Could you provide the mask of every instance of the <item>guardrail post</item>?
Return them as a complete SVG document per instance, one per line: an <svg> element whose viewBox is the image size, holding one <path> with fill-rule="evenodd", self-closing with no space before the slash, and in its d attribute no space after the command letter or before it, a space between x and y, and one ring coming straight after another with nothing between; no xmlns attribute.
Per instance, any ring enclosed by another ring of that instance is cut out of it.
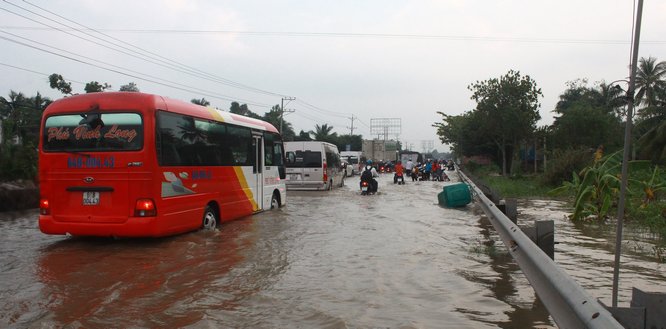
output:
<svg viewBox="0 0 666 329"><path fill-rule="evenodd" d="M536 243L539 247L542 250L552 259L554 259L554 220L547 220L545 221L535 221L536 233Z"/></svg>
<svg viewBox="0 0 666 329"><path fill-rule="evenodd" d="M609 307L604 305L625 328L636 328L640 329L655 328L663 328L666 323L666 294L659 292L646 292L640 289L634 287L632 291L632 299L629 307Z"/></svg>
<svg viewBox="0 0 666 329"><path fill-rule="evenodd" d="M463 172L459 171L460 178L471 186L474 192L475 198L507 248L512 257L519 266L559 328L579 328L598 329L623 328L606 308L589 294L563 270L561 269L521 231L520 227L510 221Z"/></svg>
<svg viewBox="0 0 666 329"><path fill-rule="evenodd" d="M530 227L520 227L524 234L535 244L547 255L552 259L554 259L554 221L550 220L534 220L534 226Z"/></svg>
<svg viewBox="0 0 666 329"><path fill-rule="evenodd" d="M499 201L499 203L496 203L498 207L513 223L517 224L517 200L515 199L504 199Z"/></svg>

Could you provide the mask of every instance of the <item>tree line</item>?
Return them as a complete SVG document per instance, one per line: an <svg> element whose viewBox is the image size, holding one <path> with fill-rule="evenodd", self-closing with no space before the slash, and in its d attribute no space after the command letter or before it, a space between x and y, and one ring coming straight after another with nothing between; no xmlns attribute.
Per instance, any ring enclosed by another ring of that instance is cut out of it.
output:
<svg viewBox="0 0 666 329"><path fill-rule="evenodd" d="M636 80L635 97L627 99L625 80L609 83L602 81L590 86L587 79L580 79L567 83L567 89L560 95L554 111L556 115L552 125L538 126L541 91L534 80L528 76L512 70L503 76L473 83L467 87L472 93L471 97L477 104L475 108L460 115L449 115L443 112L438 112L442 117L442 121L433 124L441 141L452 146L453 151L458 157L489 156L501 169L504 176L520 170L519 154L523 154L534 145L547 150L546 155L552 159L547 170L552 175L551 182L556 184L570 178L571 171L584 165L580 159L582 154L590 154L601 148L607 155L622 148L626 116L627 101L632 101L637 110L635 114L632 145L635 159L647 159L656 164L663 164L666 158L666 62L650 57L640 59Z"/></svg>
<svg viewBox="0 0 666 329"><path fill-rule="evenodd" d="M663 168L666 158L666 62L650 57L640 59L636 78L635 95L622 89L629 81L621 80L609 83L602 81L590 86L586 78L568 82L553 111L556 115L552 125L538 126L541 91L534 80L515 71L510 71L504 76L470 84L471 98L477 103L477 107L460 115L448 115L440 111L443 120L433 124L442 142L451 144L456 157L484 156L493 160L505 177L520 177L525 171L522 161L532 149L532 163L540 159L542 172L539 177L543 184L552 188L551 193L567 194L571 197L573 210L571 220L594 220L603 222L616 213L619 196L625 127L627 123L627 105L632 104L637 110L632 119L634 123L631 143L632 157L628 163L629 168L627 201L625 211L626 217L666 237L666 200L663 195L666 190L666 172ZM535 151L540 148L541 156Z"/></svg>

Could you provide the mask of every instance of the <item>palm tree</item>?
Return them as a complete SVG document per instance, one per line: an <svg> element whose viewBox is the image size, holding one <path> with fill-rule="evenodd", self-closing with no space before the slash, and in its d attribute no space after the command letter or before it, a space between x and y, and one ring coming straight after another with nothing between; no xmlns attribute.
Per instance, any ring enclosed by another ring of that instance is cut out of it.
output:
<svg viewBox="0 0 666 329"><path fill-rule="evenodd" d="M4 142L8 142L12 139L19 136L19 129L21 122L21 115L20 108L26 103L26 98L23 93L17 93L11 90L8 98L0 97L0 104L2 104L2 108L0 114L0 119L2 119L3 123L2 131L3 135L0 139Z"/></svg>
<svg viewBox="0 0 666 329"><path fill-rule="evenodd" d="M310 133L313 137L314 140L321 141L329 141L332 137L338 135L335 133L330 134L334 127L327 124L322 124L321 126L317 124L316 126L315 124L315 131L310 131Z"/></svg>
<svg viewBox="0 0 666 329"><path fill-rule="evenodd" d="M593 90L598 100L600 106L609 113L614 113L618 117L623 118L626 114L624 108L626 104L626 100L623 89L620 86L616 85L613 86L605 83L606 82L601 82L597 88Z"/></svg>
<svg viewBox="0 0 666 329"><path fill-rule="evenodd" d="M666 157L666 61L657 62L657 58L652 57L647 58L649 59L641 58L639 68L636 79L636 86L637 90L636 101L646 106L638 110L637 131L642 134L638 141L637 147L640 151L642 158L651 158L654 162L658 162L662 159Z"/></svg>
<svg viewBox="0 0 666 329"><path fill-rule="evenodd" d="M636 101L649 107L651 107L657 104L657 96L660 90L666 89L666 62L662 61L657 63L657 59L653 57L640 59L636 80Z"/></svg>
<svg viewBox="0 0 666 329"><path fill-rule="evenodd" d="M649 159L656 163L660 162L662 159L666 158L666 121L662 120L660 124L654 127L646 133L642 135L638 141L637 147L639 147L641 158Z"/></svg>
<svg viewBox="0 0 666 329"><path fill-rule="evenodd" d="M210 102L204 98L200 98L202 99L191 99L191 103L198 105L205 106L207 106L206 107L210 105Z"/></svg>

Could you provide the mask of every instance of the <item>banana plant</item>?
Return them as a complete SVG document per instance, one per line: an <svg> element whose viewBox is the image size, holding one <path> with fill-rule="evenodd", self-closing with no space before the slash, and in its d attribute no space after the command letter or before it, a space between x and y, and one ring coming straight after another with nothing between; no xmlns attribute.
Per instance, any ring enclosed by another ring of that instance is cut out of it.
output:
<svg viewBox="0 0 666 329"><path fill-rule="evenodd" d="M572 220L592 219L601 220L607 218L608 214L619 191L620 183L620 176L622 157L621 150L601 158L597 158L593 165L583 170L582 174L582 178L575 196L574 203L574 210L571 216Z"/></svg>
<svg viewBox="0 0 666 329"><path fill-rule="evenodd" d="M658 192L666 190L666 181L661 177L659 167L656 165L649 179L647 180L642 180L634 179L630 180L633 185L639 188L642 192L642 199L640 207L644 208L654 201Z"/></svg>
<svg viewBox="0 0 666 329"><path fill-rule="evenodd" d="M548 194L553 195L562 195L566 194L572 196L576 195L579 188L581 182L580 177L576 172L572 172L572 180L563 182L561 186L554 189L548 191Z"/></svg>

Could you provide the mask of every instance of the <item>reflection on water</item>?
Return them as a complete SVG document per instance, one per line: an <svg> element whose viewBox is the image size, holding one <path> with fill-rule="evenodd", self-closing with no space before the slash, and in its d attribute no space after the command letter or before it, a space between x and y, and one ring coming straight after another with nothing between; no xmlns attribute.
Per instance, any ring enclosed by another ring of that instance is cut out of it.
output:
<svg viewBox="0 0 666 329"><path fill-rule="evenodd" d="M372 196L359 197L356 181L348 181L346 187L326 192L290 192L288 207L223 224L220 231L191 233L163 239L84 239L42 235L36 227L37 211L0 214L0 327L86 327L308 328L553 328L554 323L482 212L472 205L460 210L438 207L436 195L446 183L434 182L408 182L405 186L393 185L389 175L380 178L380 194ZM556 261L594 296L610 300L612 273L614 230L602 225L575 225L568 221L559 202L531 201L521 205L519 217L526 223L538 218L556 220ZM635 248L625 252L621 277L621 302L628 302L632 285L650 289L664 284L664 269L648 255ZM641 237L640 244L649 245L651 240Z"/></svg>
<svg viewBox="0 0 666 329"><path fill-rule="evenodd" d="M44 320L84 327L109 327L124 323L135 325L140 327L185 326L201 321L210 305L233 308L234 298L228 293L232 290L227 275L243 258L239 251L251 243L252 223L248 220L240 220L229 229L222 232L202 232L163 239L132 240L67 239L43 248L38 259L37 276L43 287L42 295L48 298Z"/></svg>

